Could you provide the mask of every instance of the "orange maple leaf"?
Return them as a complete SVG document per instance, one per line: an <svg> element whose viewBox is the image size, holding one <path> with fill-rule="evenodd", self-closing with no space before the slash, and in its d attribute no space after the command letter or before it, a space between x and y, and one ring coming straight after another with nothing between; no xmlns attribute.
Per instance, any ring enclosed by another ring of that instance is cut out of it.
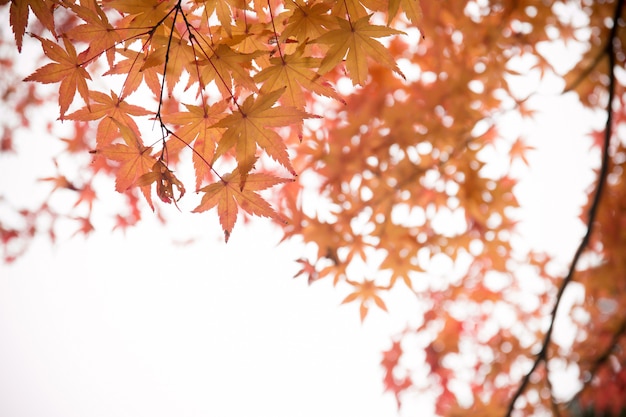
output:
<svg viewBox="0 0 626 417"><path fill-rule="evenodd" d="M94 227L91 222L89 217L79 217L74 219L79 222L80 227L76 230L72 236L76 236L80 234L87 236L96 229Z"/></svg>
<svg viewBox="0 0 626 417"><path fill-rule="evenodd" d="M39 181L49 182L53 184L53 188L51 194L60 189L66 189L70 190L75 191L77 190L76 186L64 175L59 175L55 177L50 177L40 178Z"/></svg>
<svg viewBox="0 0 626 417"><path fill-rule="evenodd" d="M232 13L231 8L243 10L249 8L246 2L242 0L205 0L201 2L197 2L204 5L205 9L204 13L206 13L209 17L214 11L222 27L230 38L232 35Z"/></svg>
<svg viewBox="0 0 626 417"><path fill-rule="evenodd" d="M119 12L126 15L120 26L125 26L128 30L129 36L137 36L138 33L149 33L148 29L152 27L157 27L158 24L164 24L171 28L171 21L167 21L168 16L171 20L172 11L176 8L176 0L136 0L132 1L122 0L107 0L106 5L117 10Z"/></svg>
<svg viewBox="0 0 626 417"><path fill-rule="evenodd" d="M381 290L386 290L386 287L377 286L373 280L365 280L362 282L357 282L349 280L345 280L355 288L354 292L348 295L342 302L343 304L355 301L361 299L360 310L360 318L362 322L368 314L370 302L372 301L380 308L385 311L387 311L387 307L381 297L377 293Z"/></svg>
<svg viewBox="0 0 626 417"><path fill-rule="evenodd" d="M186 111L178 112L162 116L162 122L181 125L174 131L174 136L171 140L175 141L172 146L176 147L181 145L188 146L194 143L194 148L193 161L196 173L196 188L199 188L201 184L210 174L211 166L208 162L213 160L217 144L225 129L213 127L213 125L219 121L227 107L227 101L222 101L210 106L208 105L201 106L189 105L185 105Z"/></svg>
<svg viewBox="0 0 626 417"><path fill-rule="evenodd" d="M287 88L283 88L264 94L259 94L256 98L252 95L247 97L243 104L234 112L212 126L227 129L219 143L215 155L216 159L232 148L236 147L236 156L242 189L251 170L257 158L256 151L257 143L272 158L282 165L295 175L295 171L291 164L284 142L278 133L268 128L300 123L305 118L315 117L305 112L292 107L272 107Z"/></svg>
<svg viewBox="0 0 626 417"><path fill-rule="evenodd" d="M260 191L281 183L287 182L292 180L261 173L250 174L243 188L239 187L241 181L239 171L236 169L230 173L222 176L220 180L200 189L204 194L199 205L192 211L203 212L217 206L220 223L224 232L226 243L236 222L239 208L252 215L271 218L281 222L285 222L283 218L272 209L268 202L263 199L256 191Z"/></svg>
<svg viewBox="0 0 626 417"><path fill-rule="evenodd" d="M157 194L161 200L166 203L174 202L175 205L185 194L185 188L181 181L177 178L161 159L159 159L153 164L151 171L138 178L135 185L141 187L150 185L155 181L157 185ZM176 186L179 194L178 198L174 198L173 186Z"/></svg>
<svg viewBox="0 0 626 417"><path fill-rule="evenodd" d="M220 44L212 50L204 50L198 52L207 58L197 62L200 69L200 77L202 85L208 85L211 81L215 81L216 85L224 97L229 97L233 96L233 82L236 87L243 87L250 91L257 91L257 87L253 80L249 75L252 59L265 54L265 51L257 51L253 53L240 53L223 44Z"/></svg>
<svg viewBox="0 0 626 417"><path fill-rule="evenodd" d="M79 194L77 200L74 204L74 207L76 207L83 203L87 205L89 213L92 211L93 205L97 197L96 191L93 189L92 185L88 183L83 186L82 189L78 190Z"/></svg>
<svg viewBox="0 0 626 417"><path fill-rule="evenodd" d="M528 145L524 139L520 137L513 143L509 152L510 158L510 163L512 164L514 160L518 159L522 161L526 166L530 165L528 161L527 156L530 151L536 150L536 148L530 145Z"/></svg>
<svg viewBox="0 0 626 417"><path fill-rule="evenodd" d="M314 42L318 43L331 44L330 48L320 65L319 73L324 74L331 70L346 57L346 66L348 74L354 85L363 85L367 79L368 71L367 57L370 57L379 63L391 69L405 79L404 75L400 70L390 52L379 42L372 38L385 37L405 33L400 31L383 26L371 25L369 21L370 16L365 16L354 22L337 17L339 28L331 31L323 35Z"/></svg>
<svg viewBox="0 0 626 417"><path fill-rule="evenodd" d="M87 105L89 105L89 92L86 81L87 79L92 80L89 74L82 66L83 58L77 54L73 44L65 37L62 38L65 46L65 51L57 44L49 40L33 35L41 42L43 50L46 56L55 61L40 68L34 73L24 79L27 81L37 81L45 84L52 83L61 82L59 89L59 101L61 118L62 120L74 97L77 90Z"/></svg>
<svg viewBox="0 0 626 417"><path fill-rule="evenodd" d="M398 279L401 278L407 287L411 289L413 288L411 278L416 272L424 272L415 259L400 255L404 253L399 250L389 250L387 255L380 265L380 270L389 270L391 273L389 288L393 287Z"/></svg>
<svg viewBox="0 0 626 417"><path fill-rule="evenodd" d="M127 97L138 89L141 84L144 80L146 84L157 97L160 93L161 84L157 77L158 69L154 59L149 67L145 65L150 55L141 51L130 50L119 47L116 51L117 54L126 57L126 59L120 59L113 65L102 75L107 75L122 74L126 77L120 94L121 99Z"/></svg>
<svg viewBox="0 0 626 417"><path fill-rule="evenodd" d="M72 28L65 33L70 39L89 43L89 47L86 53L86 59L89 60L99 56L100 54L105 53L107 58L108 65L113 66L115 55L115 51L114 47L122 40L119 34L110 23L107 16L100 6L99 8L94 0L82 1L83 5L73 4L67 4L85 23Z"/></svg>
<svg viewBox="0 0 626 417"><path fill-rule="evenodd" d="M418 24L422 19L423 15L420 4L420 0L390 0L388 10L388 24L390 24L393 19L396 15L401 4L404 12L408 19L414 24Z"/></svg>
<svg viewBox="0 0 626 417"><path fill-rule="evenodd" d="M191 45L175 32L167 36L156 35L152 37L151 45L154 49L147 54L139 67L139 73L151 68L155 67L160 74L166 73L166 81L169 91L172 91L175 86L179 81L184 71L188 69L192 62L195 62L194 50ZM132 64L137 66L136 61Z"/></svg>
<svg viewBox="0 0 626 417"><path fill-rule="evenodd" d="M394 370L398 364L400 359L403 355L403 349L400 341L395 340L389 350L383 352L383 357L381 364L384 370L384 376L383 383L385 387L385 391L391 391L395 397L398 407L401 405L400 396L405 390L411 387L413 383L410 377L406 376L400 379L394 375Z"/></svg>
<svg viewBox="0 0 626 417"><path fill-rule="evenodd" d="M254 76L255 81L264 83L261 89L261 93L273 91L282 87L286 88L282 101L286 105L295 107L299 109L304 109L305 103L305 97L304 92L308 90L322 96L331 97L345 104L345 101L335 91L330 85L324 82L320 75L309 68L318 68L322 59L305 56L303 55L306 44L302 44L293 54L276 57L270 59L271 66L264 69Z"/></svg>
<svg viewBox="0 0 626 417"><path fill-rule="evenodd" d="M325 2L305 2L301 0L286 1L284 7L290 12L288 22L281 34L281 40L285 40L291 37L295 38L299 41L304 43L317 38L323 34L329 29L335 29L337 25L336 21L328 12L330 8L329 4Z"/></svg>
<svg viewBox="0 0 626 417"><path fill-rule="evenodd" d="M87 121L102 119L98 125L96 138L98 145L103 146L109 145L118 137L119 133L118 127L120 124L128 127L133 131L135 135L139 135L139 130L131 115L138 116L151 114L145 109L138 106L129 104L116 95L112 90L109 95L96 91L90 91L90 96L97 104L92 104L89 108L84 107L66 116L66 119L74 120Z"/></svg>
<svg viewBox="0 0 626 417"><path fill-rule="evenodd" d="M130 188L137 185L138 179L144 175L151 172L156 160L151 154L152 148L144 146L136 135L131 129L119 122L114 120L113 123L117 125L118 129L124 140L124 144L118 143L101 148L96 150L96 153L110 159L121 163L116 173L116 190L121 193L125 192ZM154 208L152 203L149 184L145 184L140 186L143 194L150 206Z"/></svg>
<svg viewBox="0 0 626 417"><path fill-rule="evenodd" d="M23 38L29 19L29 7L34 13L38 20L56 37L54 18L51 10L56 6L56 2L49 0L25 0L15 1L11 1L10 12L10 24L13 30L18 51L21 51Z"/></svg>
<svg viewBox="0 0 626 417"><path fill-rule="evenodd" d="M319 279L319 274L315 266L308 259L300 258L295 261L301 264L302 268L295 274L293 278L296 278L302 275L307 276L307 282L309 286L315 281Z"/></svg>

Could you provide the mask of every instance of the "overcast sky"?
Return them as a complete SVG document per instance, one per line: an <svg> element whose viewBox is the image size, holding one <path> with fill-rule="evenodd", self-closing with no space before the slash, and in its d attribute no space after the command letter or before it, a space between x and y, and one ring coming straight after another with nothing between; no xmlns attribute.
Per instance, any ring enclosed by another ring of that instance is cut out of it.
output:
<svg viewBox="0 0 626 417"><path fill-rule="evenodd" d="M13 266L0 266L0 408L5 416L195 416L206 415L233 416L393 416L396 401L382 394L380 354L399 325L391 323L391 316L373 312L364 325L360 325L356 306L338 306L341 296L324 282L308 287L304 279L291 280L298 267L292 261L299 253L290 245L275 246L277 236L266 223L236 230L227 246L217 239L206 238L191 246L172 246L171 237L149 221L125 237L102 232L87 240L75 239L51 251L46 245L37 246Z"/></svg>

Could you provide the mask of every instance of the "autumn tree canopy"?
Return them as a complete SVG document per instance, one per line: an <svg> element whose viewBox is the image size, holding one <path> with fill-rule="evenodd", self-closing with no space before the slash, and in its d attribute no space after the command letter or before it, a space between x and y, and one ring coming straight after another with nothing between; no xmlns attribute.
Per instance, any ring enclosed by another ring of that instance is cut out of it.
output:
<svg viewBox="0 0 626 417"><path fill-rule="evenodd" d="M57 139L68 165L55 161L59 173L41 179L53 193L36 208L16 207L0 194L0 235L4 261L11 262L24 252L35 235L47 234L53 242L71 223L76 233L90 234L94 207L104 204L93 182L109 177L126 204L113 216L116 230L131 227L147 214L161 216L165 204L217 218L228 241L240 217L267 216L284 230L285 239L299 239L316 250L299 260L302 277L311 283L322 279L351 288L343 302L355 304L363 321L372 309L387 310L386 295L392 289L415 293L423 314L394 339L382 358L385 388L402 404L424 394L435 399L438 416L581 415L584 409L603 415L618 415L626 406L626 310L626 272L625 101L626 36L623 1L574 1L265 0L0 0L1 10L13 33L3 32L0 58L4 117L0 119L0 147L3 157L21 158L14 132L31 128L33 111L53 100L58 111L48 127L51 132L61 123L70 133ZM573 95L588 109L603 113L606 123L600 131L580 132L598 156L596 179L580 217L586 233L562 274L549 255L519 243L518 174L532 148L524 135L503 135L499 123L503 114L517 114L521 120L533 120L536 90L515 87L526 76L562 83L559 93ZM572 346L560 346L551 338L565 289L574 282L584 289L584 297L567 311L578 333ZM555 372L569 366L577 367L581 391L563 399L554 394ZM20 75L16 54L28 54L38 64L32 73ZM554 46L578 60L563 71ZM48 203L59 192L73 201L61 210ZM409 353L421 360L425 374L404 358ZM193 177L180 176L185 166L193 166ZM514 323L499 319L503 312L516 318ZM504 168L493 168L494 159L507 161ZM445 258L448 270L432 266Z"/></svg>

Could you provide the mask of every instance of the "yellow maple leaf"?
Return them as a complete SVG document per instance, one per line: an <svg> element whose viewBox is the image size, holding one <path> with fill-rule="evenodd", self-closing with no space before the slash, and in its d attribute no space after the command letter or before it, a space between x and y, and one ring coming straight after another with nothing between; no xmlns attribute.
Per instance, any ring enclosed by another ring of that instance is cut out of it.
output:
<svg viewBox="0 0 626 417"><path fill-rule="evenodd" d="M388 13L388 23L389 25L398 12L401 5L402 9L407 17L413 24L417 24L421 21L423 16L420 4L420 0L389 0Z"/></svg>
<svg viewBox="0 0 626 417"><path fill-rule="evenodd" d="M214 13L218 19L221 26L230 38L232 36L233 16L233 11L244 10L251 9L246 2L242 0L195 0L194 3L198 6L204 6L203 15L210 16Z"/></svg>
<svg viewBox="0 0 626 417"><path fill-rule="evenodd" d="M284 15L288 16L287 24L281 34L280 39L283 41L292 37L304 43L317 38L323 34L329 29L334 29L337 25L336 20L328 12L330 9L330 4L322 2L310 2L306 3L301 0L293 0L295 1L285 2L285 7L287 11Z"/></svg>

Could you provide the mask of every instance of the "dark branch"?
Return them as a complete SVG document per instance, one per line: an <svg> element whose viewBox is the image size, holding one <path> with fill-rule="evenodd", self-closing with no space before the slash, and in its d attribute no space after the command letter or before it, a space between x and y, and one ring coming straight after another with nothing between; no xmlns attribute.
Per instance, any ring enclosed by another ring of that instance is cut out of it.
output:
<svg viewBox="0 0 626 417"><path fill-rule="evenodd" d="M615 56L614 43L617 38L618 21L624 5L624 0L618 0L613 19L613 23L604 52L609 58L609 79L607 109L607 118L605 126L601 168L598 177L597 185L589 211L586 226L587 230L576 251L567 274L559 288L551 315L550 324L542 342L542 348L536 357L532 367L525 375L510 401L506 416L511 416L516 402L528 386L531 376L540 364L547 361L548 350L552 337L556 315L566 288L573 278L577 264L588 245L592 234L599 204L605 185L609 162L609 147L612 134L613 114L612 106L615 93Z"/></svg>
<svg viewBox="0 0 626 417"><path fill-rule="evenodd" d="M591 383L596 374L602 366L606 364L609 359L614 352L620 340L626 333L626 319L624 319L621 324L618 330L614 333L610 342L600 356L597 357L593 362L585 377L586 383ZM578 400L586 387L583 386L581 390L577 392L575 396L567 404L575 404Z"/></svg>

